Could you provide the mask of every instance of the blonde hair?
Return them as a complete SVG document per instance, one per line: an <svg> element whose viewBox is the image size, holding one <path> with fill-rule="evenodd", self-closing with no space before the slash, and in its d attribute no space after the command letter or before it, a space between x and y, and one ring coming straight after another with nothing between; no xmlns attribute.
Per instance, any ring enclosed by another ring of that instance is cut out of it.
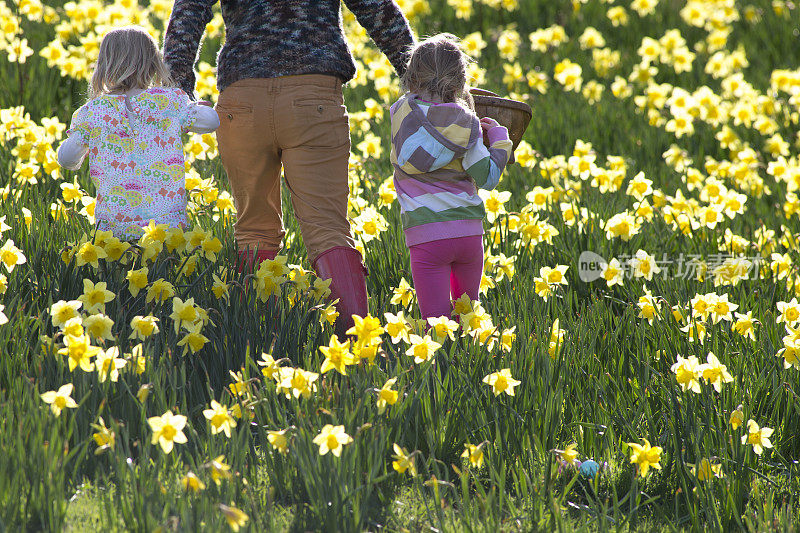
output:
<svg viewBox="0 0 800 533"><path fill-rule="evenodd" d="M426 92L439 98L444 102L459 102L467 105L470 109L474 108L473 100L467 89L467 67L471 59L461 50L459 39L450 33L443 33L428 38L413 46L407 68L401 79L403 90L416 93Z"/></svg>
<svg viewBox="0 0 800 533"><path fill-rule="evenodd" d="M154 38L142 26L128 26L109 31L102 40L99 51L99 55L90 85L90 94L92 98L115 91L127 91L134 88L145 89L154 86L173 86L174 84Z"/></svg>

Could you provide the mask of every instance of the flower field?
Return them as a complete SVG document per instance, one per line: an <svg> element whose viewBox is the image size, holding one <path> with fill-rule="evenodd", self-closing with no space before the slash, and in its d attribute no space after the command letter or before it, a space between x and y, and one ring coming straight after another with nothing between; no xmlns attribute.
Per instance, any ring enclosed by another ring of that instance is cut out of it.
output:
<svg viewBox="0 0 800 533"><path fill-rule="evenodd" d="M94 191L87 172L59 169L55 151L84 95L102 35L109 27L140 23L161 41L172 1L0 1L0 380L0 530L297 531L780 530L797 531L800 490L800 160L800 8L785 0L397 0L419 37L448 30L462 37L475 85L531 104L533 119L497 189L486 195L485 271L479 301L458 300L452 317L420 324L389 162L389 106L400 94L393 70L346 8L342 19L359 71L345 89L352 139L350 215L369 273L370 316L357 318L351 339L336 339L327 281L313 276L288 200L283 254L248 275L237 273L232 227L236 212L212 133L185 138L191 229L176 231L152 224L134 245L93 230ZM197 64L197 95L216 101L214 59L225 29L217 4Z"/></svg>

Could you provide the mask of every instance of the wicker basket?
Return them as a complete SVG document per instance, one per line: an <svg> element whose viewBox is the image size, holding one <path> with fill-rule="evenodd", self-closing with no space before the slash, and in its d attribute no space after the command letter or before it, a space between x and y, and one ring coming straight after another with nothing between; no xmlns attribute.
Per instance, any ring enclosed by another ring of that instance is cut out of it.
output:
<svg viewBox="0 0 800 533"><path fill-rule="evenodd" d="M514 162L513 150L517 148L532 117L531 107L526 103L500 97L493 92L471 87L470 92L474 101L476 114L481 118L486 117L492 118L508 129L509 136L513 144L513 149L509 163Z"/></svg>

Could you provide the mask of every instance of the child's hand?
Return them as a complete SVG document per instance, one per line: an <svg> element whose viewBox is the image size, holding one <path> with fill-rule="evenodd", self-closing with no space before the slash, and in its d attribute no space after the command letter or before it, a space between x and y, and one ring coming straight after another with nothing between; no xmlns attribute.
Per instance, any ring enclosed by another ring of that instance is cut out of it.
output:
<svg viewBox="0 0 800 533"><path fill-rule="evenodd" d="M198 100L197 103L199 105L207 106L209 107L213 107L213 103L209 101L203 100Z"/></svg>
<svg viewBox="0 0 800 533"><path fill-rule="evenodd" d="M507 129L501 125L495 120L489 117L480 118L480 122L482 130L484 144L488 147L492 146L497 141L509 138Z"/></svg>
<svg viewBox="0 0 800 533"><path fill-rule="evenodd" d="M479 120L483 131L487 131L492 128L500 126L500 125L495 119L488 117L484 117Z"/></svg>

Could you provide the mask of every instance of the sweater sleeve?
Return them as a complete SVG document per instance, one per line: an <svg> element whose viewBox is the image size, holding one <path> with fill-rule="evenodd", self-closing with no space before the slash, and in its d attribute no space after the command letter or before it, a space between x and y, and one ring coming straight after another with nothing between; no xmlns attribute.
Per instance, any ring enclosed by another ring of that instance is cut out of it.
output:
<svg viewBox="0 0 800 533"><path fill-rule="evenodd" d="M367 31L370 37L387 57L399 76L402 76L406 69L410 51L410 47L415 41L408 22L397 4L394 0L344 0L345 5L352 11L358 21Z"/></svg>
<svg viewBox="0 0 800 533"><path fill-rule="evenodd" d="M479 188L490 190L496 187L510 157L513 145L509 139L507 129L501 126L490 129L487 135L490 141L490 145L488 149L480 139L466 153L463 158L463 166L465 170L473 179Z"/></svg>
<svg viewBox="0 0 800 533"><path fill-rule="evenodd" d="M65 141L61 143L57 151L57 160L62 167L71 170L76 170L80 168L84 158L88 151L88 147L78 135L73 135L68 137Z"/></svg>
<svg viewBox="0 0 800 533"><path fill-rule="evenodd" d="M175 0L165 36L164 43L164 59L175 82L193 99L195 83L194 65L197 59L200 43L206 26L213 16L212 7L218 0Z"/></svg>
<svg viewBox="0 0 800 533"><path fill-rule="evenodd" d="M203 134L206 133L210 133L216 130L220 124L219 116L216 110L212 107L193 102L190 106L190 111L194 116L194 122L189 128L190 131Z"/></svg>
<svg viewBox="0 0 800 533"><path fill-rule="evenodd" d="M90 132L92 128L92 113L88 106L82 106L73 113L69 129L66 131L67 139L61 143L57 151L57 159L60 165L65 168L71 170L77 170L81 165L85 156L89 149L90 145Z"/></svg>

